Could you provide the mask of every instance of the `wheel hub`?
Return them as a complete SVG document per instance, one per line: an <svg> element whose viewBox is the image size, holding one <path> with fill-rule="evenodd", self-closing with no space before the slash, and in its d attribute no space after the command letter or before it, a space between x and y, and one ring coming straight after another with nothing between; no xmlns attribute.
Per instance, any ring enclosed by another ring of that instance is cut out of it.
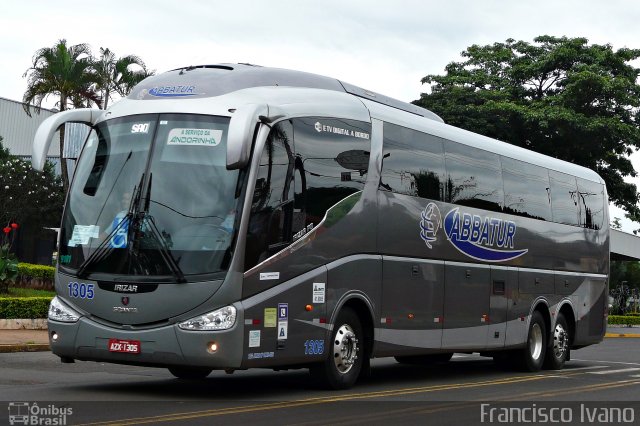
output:
<svg viewBox="0 0 640 426"><path fill-rule="evenodd" d="M338 371L343 374L345 374L349 372L358 358L358 340L352 328L349 325L345 324L338 329L334 340L333 349L334 362Z"/></svg>
<svg viewBox="0 0 640 426"><path fill-rule="evenodd" d="M563 324L557 324L554 330L554 338L553 347L554 355L557 359L561 359L564 355L568 347L568 334L562 325Z"/></svg>
<svg viewBox="0 0 640 426"><path fill-rule="evenodd" d="M536 323L537 324L533 324L529 341L529 349L532 359L537 360L540 358L542 352L543 344L543 334L540 325Z"/></svg>

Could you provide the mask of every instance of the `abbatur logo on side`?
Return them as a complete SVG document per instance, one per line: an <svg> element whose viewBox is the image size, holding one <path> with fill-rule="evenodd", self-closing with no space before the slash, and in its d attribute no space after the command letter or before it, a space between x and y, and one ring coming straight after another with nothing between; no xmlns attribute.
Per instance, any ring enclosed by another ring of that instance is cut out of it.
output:
<svg viewBox="0 0 640 426"><path fill-rule="evenodd" d="M430 250L437 239L438 230L443 227L448 240L458 251L473 259L491 262L505 262L521 256L527 253L529 249L515 249L515 238L518 226L513 221L463 212L457 207L449 211L443 220L438 207L435 203L429 203L421 213L420 228L420 236Z"/></svg>

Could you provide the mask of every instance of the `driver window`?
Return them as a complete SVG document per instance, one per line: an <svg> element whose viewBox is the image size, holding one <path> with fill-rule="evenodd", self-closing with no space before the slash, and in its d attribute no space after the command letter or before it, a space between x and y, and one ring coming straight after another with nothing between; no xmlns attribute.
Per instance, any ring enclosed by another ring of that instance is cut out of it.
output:
<svg viewBox="0 0 640 426"><path fill-rule="evenodd" d="M262 153L253 196L245 253L245 270L249 269L287 246L291 241L291 226L293 211L293 195L294 187L293 183L294 169L293 130L290 122L286 121L276 124L271 130Z"/></svg>

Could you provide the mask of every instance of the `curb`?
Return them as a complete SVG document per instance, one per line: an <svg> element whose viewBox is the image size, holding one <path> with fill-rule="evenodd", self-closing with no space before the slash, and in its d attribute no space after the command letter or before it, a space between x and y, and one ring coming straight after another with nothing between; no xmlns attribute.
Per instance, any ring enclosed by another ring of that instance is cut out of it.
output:
<svg viewBox="0 0 640 426"><path fill-rule="evenodd" d="M34 352L49 351L50 349L49 344L0 344L0 353L30 352Z"/></svg>
<svg viewBox="0 0 640 426"><path fill-rule="evenodd" d="M640 334L634 333L606 333L604 337L607 338L640 338Z"/></svg>
<svg viewBox="0 0 640 426"><path fill-rule="evenodd" d="M47 330L48 327L46 318L42 319L0 319L0 330Z"/></svg>

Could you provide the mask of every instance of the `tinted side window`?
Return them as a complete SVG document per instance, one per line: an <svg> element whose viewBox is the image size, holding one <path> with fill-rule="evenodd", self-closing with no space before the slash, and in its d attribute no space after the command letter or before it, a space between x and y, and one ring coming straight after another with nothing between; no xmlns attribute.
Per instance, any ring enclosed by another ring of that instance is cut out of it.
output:
<svg viewBox="0 0 640 426"><path fill-rule="evenodd" d="M293 215L294 165L293 132L291 124L287 121L274 126L269 135L261 156L252 203L245 255L245 270L249 269L286 246L291 240L292 219Z"/></svg>
<svg viewBox="0 0 640 426"><path fill-rule="evenodd" d="M552 221L551 204L551 198L549 178L547 169L534 165L520 161L505 157L501 157L503 181L504 181L505 205L505 213L528 217L536 219Z"/></svg>
<svg viewBox="0 0 640 426"><path fill-rule="evenodd" d="M443 140L434 136L392 124L384 123L383 160L380 188L397 193L442 201L444 200L444 157Z"/></svg>
<svg viewBox="0 0 640 426"><path fill-rule="evenodd" d="M295 135L296 163L295 202L295 224L292 232L296 233L306 227L311 228L320 222L328 209L350 195L363 189L367 177L370 152L370 142L371 124L352 120L319 118L302 118L293 120Z"/></svg>
<svg viewBox="0 0 640 426"><path fill-rule="evenodd" d="M577 186L575 177L562 173L550 170L549 173L551 189L552 210L553 214L553 221L559 223L577 226L579 225L578 217Z"/></svg>
<svg viewBox="0 0 640 426"><path fill-rule="evenodd" d="M445 153L447 177L445 193L446 201L456 204L494 211L502 211L504 199L500 159L498 155L465 145L445 140Z"/></svg>
<svg viewBox="0 0 640 426"><path fill-rule="evenodd" d="M603 185L598 183L589 181L577 177L578 195L578 201L580 210L580 226L591 229L597 230L602 228L604 217L604 210L605 206Z"/></svg>

